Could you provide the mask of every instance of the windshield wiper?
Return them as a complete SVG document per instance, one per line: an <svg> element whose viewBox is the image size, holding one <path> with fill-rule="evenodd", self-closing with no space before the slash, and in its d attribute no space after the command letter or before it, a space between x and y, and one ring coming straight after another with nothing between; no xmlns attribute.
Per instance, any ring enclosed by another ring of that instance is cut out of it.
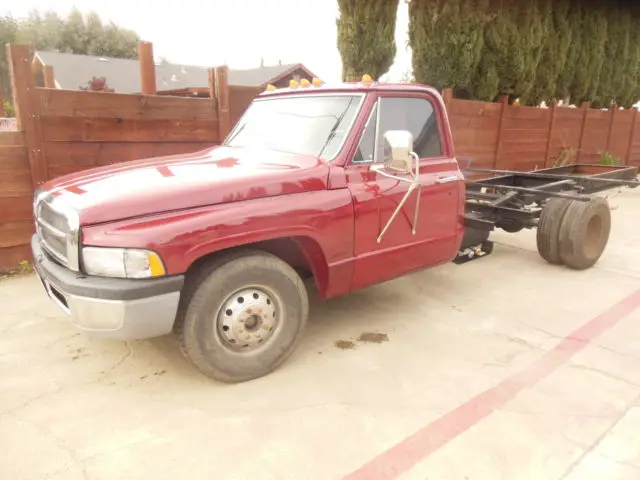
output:
<svg viewBox="0 0 640 480"><path fill-rule="evenodd" d="M324 151L336 134L337 130L350 106L354 99L353 97L352 97L343 111L339 116L336 121L331 130L325 142L318 155L318 157L321 157Z"/></svg>

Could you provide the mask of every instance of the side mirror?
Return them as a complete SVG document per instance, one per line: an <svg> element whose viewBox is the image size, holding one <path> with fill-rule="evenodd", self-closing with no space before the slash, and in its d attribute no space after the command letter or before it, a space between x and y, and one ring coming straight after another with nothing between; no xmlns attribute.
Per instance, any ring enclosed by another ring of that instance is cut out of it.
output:
<svg viewBox="0 0 640 480"><path fill-rule="evenodd" d="M384 133L383 140L383 156L385 169L393 170L397 172L408 173L412 173L413 155L412 157L413 145L413 136L409 131L401 130L391 130Z"/></svg>

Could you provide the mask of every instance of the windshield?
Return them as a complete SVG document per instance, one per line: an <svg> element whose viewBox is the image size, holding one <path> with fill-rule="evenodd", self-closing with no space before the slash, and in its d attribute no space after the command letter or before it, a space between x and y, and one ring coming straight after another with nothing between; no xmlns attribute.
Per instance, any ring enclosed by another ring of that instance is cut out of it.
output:
<svg viewBox="0 0 640 480"><path fill-rule="evenodd" d="M348 135L361 104L362 95L311 95L302 96L279 97L253 101L228 138L224 145L239 147L266 148L291 153L316 156L330 162L337 156L345 138Z"/></svg>

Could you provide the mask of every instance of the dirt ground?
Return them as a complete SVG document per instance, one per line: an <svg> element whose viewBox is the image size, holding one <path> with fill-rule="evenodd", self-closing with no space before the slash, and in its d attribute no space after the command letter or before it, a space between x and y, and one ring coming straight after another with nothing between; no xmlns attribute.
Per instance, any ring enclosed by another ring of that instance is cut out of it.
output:
<svg viewBox="0 0 640 480"><path fill-rule="evenodd" d="M613 230L608 248L595 268L581 272L548 265L535 252L535 232L497 233L494 255L462 266L446 265L324 303L314 299L309 327L297 352L281 369L264 378L238 385L218 384L202 376L181 358L171 337L128 343L94 341L77 332L47 298L33 275L0 281L0 478L5 479L339 479L544 479L640 479L640 201L640 190L625 191L613 200Z"/></svg>

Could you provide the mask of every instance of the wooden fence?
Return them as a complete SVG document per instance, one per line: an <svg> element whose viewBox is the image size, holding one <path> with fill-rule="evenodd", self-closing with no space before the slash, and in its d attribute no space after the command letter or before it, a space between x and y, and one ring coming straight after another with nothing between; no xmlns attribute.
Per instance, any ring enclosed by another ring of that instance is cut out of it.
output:
<svg viewBox="0 0 640 480"><path fill-rule="evenodd" d="M219 67L210 72L210 99L196 98L70 91L36 87L31 69L31 51L26 46L7 46L19 132L0 132L0 271L18 265L21 260L30 259L29 243L33 228L31 207L34 186L57 176L93 167L146 157L191 152L219 143L261 89L227 85L227 67ZM444 96L453 133L456 153L461 160L472 158L474 167L525 170L532 170L551 166L563 147L578 150L577 162L598 163L602 151L608 151L629 165L640 165L640 113L635 110L602 110L553 107L546 109L453 99L449 90L445 90ZM145 62L141 76L148 92L153 91L152 62Z"/></svg>
<svg viewBox="0 0 640 480"><path fill-rule="evenodd" d="M586 104L581 108L556 107L538 108L509 105L505 102L493 103L463 100L451 98L451 90L445 90L444 97L453 133L456 154L461 161L467 158L475 160L472 167L518 170L532 170L552 166L561 151L566 148L576 148L576 163L599 163L602 152L608 152L618 157L622 164L640 166L640 113L637 109L625 110L602 110L590 109Z"/></svg>
<svg viewBox="0 0 640 480"><path fill-rule="evenodd" d="M22 132L0 132L0 268L18 265L21 260L30 259L30 252L25 240L31 233L32 204L33 192L29 161L24 135Z"/></svg>
<svg viewBox="0 0 640 480"><path fill-rule="evenodd" d="M147 157L193 152L220 143L248 105L262 89L228 86L227 81L227 67L219 67L210 72L210 98L197 98L124 94L63 90L36 87L31 69L31 53L29 47L12 45L8 47L19 132L0 132L0 271L14 267L22 260L30 260L29 242L33 231L32 200L35 186L55 177L99 166Z"/></svg>

